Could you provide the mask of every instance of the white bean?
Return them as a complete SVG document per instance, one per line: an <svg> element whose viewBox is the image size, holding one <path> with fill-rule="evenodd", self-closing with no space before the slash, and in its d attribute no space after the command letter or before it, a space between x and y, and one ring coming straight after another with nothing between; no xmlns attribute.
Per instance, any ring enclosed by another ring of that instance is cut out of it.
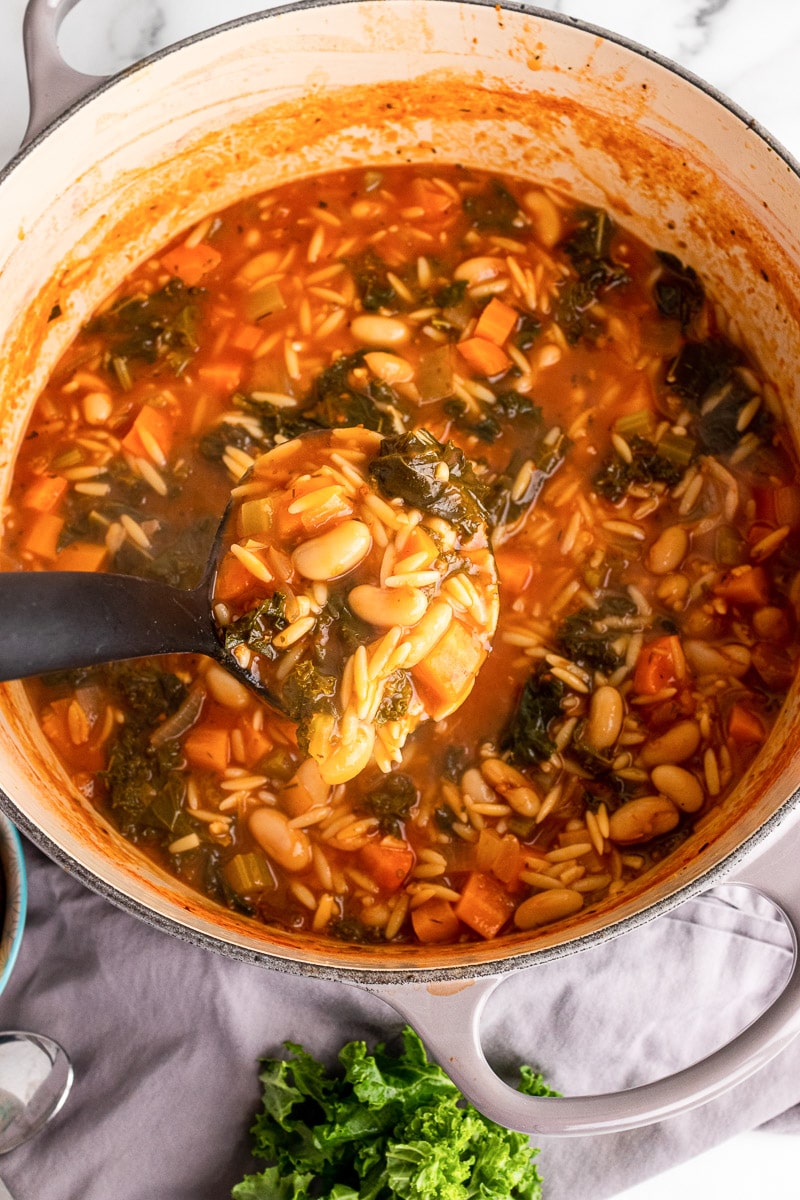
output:
<svg viewBox="0 0 800 1200"><path fill-rule="evenodd" d="M674 764L662 764L653 768L651 775L652 783L657 790L671 800L684 812L696 812L702 807L704 800L703 788L698 778L686 769Z"/></svg>
<svg viewBox="0 0 800 1200"><path fill-rule="evenodd" d="M301 871L307 869L312 860L312 851L310 842L306 834L301 830L291 826L287 817L277 809L266 807L255 809L249 817L248 825L251 833L262 849L282 867L288 871Z"/></svg>
<svg viewBox="0 0 800 1200"><path fill-rule="evenodd" d="M390 384L410 382L414 377L414 369L411 363L401 357L381 351L373 351L365 355L365 361L371 372L385 382Z"/></svg>
<svg viewBox="0 0 800 1200"><path fill-rule="evenodd" d="M247 687L236 679L231 673L215 663L211 663L205 675L205 684L209 693L219 703L225 707L237 710L243 710L252 702L252 696Z"/></svg>
<svg viewBox="0 0 800 1200"><path fill-rule="evenodd" d="M413 627L422 619L427 609L427 600L423 591L411 587L385 588L364 584L353 588L348 595L348 603L353 612L360 618L368 623L380 628L391 628L396 626Z"/></svg>
<svg viewBox="0 0 800 1200"><path fill-rule="evenodd" d="M330 530L297 546L292 554L292 561L297 571L307 579L325 581L337 578L357 566L367 556L372 544L372 538L368 527L362 522L355 520L347 520Z"/></svg>
<svg viewBox="0 0 800 1200"><path fill-rule="evenodd" d="M611 841L624 845L648 841L654 837L670 831L676 827L681 816L675 805L667 796L657 795L641 797L628 801L609 816L609 836Z"/></svg>
<svg viewBox="0 0 800 1200"><path fill-rule="evenodd" d="M520 930L528 930L577 913L583 907L583 896L570 888L555 888L530 896L518 906L514 915L514 923Z"/></svg>
<svg viewBox="0 0 800 1200"><path fill-rule="evenodd" d="M691 720L685 720L679 722L658 736L644 744L641 751L641 758L643 765L649 768L662 764L679 763L691 757L697 749L700 742L700 731L697 723Z"/></svg>
<svg viewBox="0 0 800 1200"><path fill-rule="evenodd" d="M490 256L478 256L461 262L456 268L454 274L454 279L460 281L466 281L470 286L494 278L506 270L504 259Z"/></svg>
<svg viewBox="0 0 800 1200"><path fill-rule="evenodd" d="M410 340L410 330L407 324L398 318L386 316L371 314L360 314L352 320L350 328L354 338L359 342L363 344L377 347L388 346L396 347L404 344Z"/></svg>
<svg viewBox="0 0 800 1200"><path fill-rule="evenodd" d="M646 557L646 565L653 574L661 576L670 574L678 569L686 555L689 545L689 536L687 530L682 525L675 525L664 529L650 547Z"/></svg>
<svg viewBox="0 0 800 1200"><path fill-rule="evenodd" d="M585 732L585 739L590 746L598 750L607 749L615 743L620 733L624 716L624 704L618 689L608 685L604 685L597 688L592 694L588 719Z"/></svg>

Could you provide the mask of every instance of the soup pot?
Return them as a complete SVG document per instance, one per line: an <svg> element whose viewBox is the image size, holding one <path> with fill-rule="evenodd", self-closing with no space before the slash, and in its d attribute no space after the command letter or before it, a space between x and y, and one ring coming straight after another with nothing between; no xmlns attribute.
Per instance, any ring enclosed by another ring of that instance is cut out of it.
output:
<svg viewBox="0 0 800 1200"><path fill-rule="evenodd" d="M106 81L79 75L60 60L56 40L59 23L77 0L30 0L24 34L33 104L26 145L0 179L0 338L0 488L4 495L31 408L50 371L85 319L133 265L214 210L287 179L359 164L454 161L546 182L606 210L639 237L694 264L784 398L789 423L800 430L796 365L800 358L800 180L797 166L747 115L668 62L597 29L518 5L468 0L311 0L238 21L167 50ZM613 1095L542 1099L518 1095L494 1074L481 1051L480 1018L488 997L506 973L595 945L657 916L723 879L760 889L800 926L800 885L797 881L800 723L796 685L765 748L727 803L671 856L625 892L532 935L513 934L480 944L448 946L350 946L257 925L193 893L138 854L68 782L36 724L21 684L0 687L0 805L36 844L90 887L162 930L241 960L370 988L412 1022L461 1089L487 1116L520 1130L561 1135L624 1130L695 1107L755 1072L800 1032L800 981L797 970L775 1004L733 1042L701 1062L667 1079Z"/></svg>

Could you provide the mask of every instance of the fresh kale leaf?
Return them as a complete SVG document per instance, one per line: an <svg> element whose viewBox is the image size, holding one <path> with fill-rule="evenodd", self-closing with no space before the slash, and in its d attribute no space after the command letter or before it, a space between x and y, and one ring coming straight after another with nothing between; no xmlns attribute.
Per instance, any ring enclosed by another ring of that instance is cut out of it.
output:
<svg viewBox="0 0 800 1200"><path fill-rule="evenodd" d="M575 275L564 282L559 291L556 307L556 318L570 344L575 344L582 337L596 336L597 330L589 310L604 292L628 282L630 278L626 268L611 258L611 245L615 231L615 225L604 210L587 208L576 213L577 226L558 246L570 260Z"/></svg>
<svg viewBox="0 0 800 1200"><path fill-rule="evenodd" d="M504 1129L478 1114L439 1067L429 1062L418 1036L408 1026L403 1033L403 1050L394 1056L379 1044L371 1054L363 1042L348 1042L339 1054L340 1072L329 1072L294 1043L285 1043L292 1060L266 1059L262 1064L263 1106L251 1130L254 1154L272 1164L260 1173L249 1175L233 1189L232 1200L309 1200L310 1196L339 1200L541 1200L541 1179L534 1162L537 1153L526 1136ZM520 1090L531 1095L556 1095L529 1066L520 1068Z"/></svg>
<svg viewBox="0 0 800 1200"><path fill-rule="evenodd" d="M283 683L281 691L281 700L288 717L298 723L297 734L298 744L304 753L308 752L311 720L316 713L333 713L337 681L335 676L322 674L311 660L306 659L296 664Z"/></svg>
<svg viewBox="0 0 800 1200"><path fill-rule="evenodd" d="M272 645L273 637L288 626L289 622L285 613L285 596L281 592L276 592L227 626L224 631L224 642L226 650L232 651L238 646L244 644L260 655L272 660L278 657L277 652Z"/></svg>
<svg viewBox="0 0 800 1200"><path fill-rule="evenodd" d="M383 434L396 433L399 421L401 426L407 425L407 414L397 395L389 385L370 376L364 364L365 351L360 350L350 355L343 355L316 377L307 396L302 414L304 419L326 428L336 428L360 425Z"/></svg>
<svg viewBox="0 0 800 1200"><path fill-rule="evenodd" d="M381 308L393 308L397 306L397 292L388 277L388 266L371 245L359 255L345 260L354 280L364 309L368 311L375 311Z"/></svg>
<svg viewBox="0 0 800 1200"><path fill-rule="evenodd" d="M385 776L379 785L369 791L362 802L364 808L378 818L383 833L394 834L399 830L401 820L405 819L418 798L418 791L412 779L402 772L391 772Z"/></svg>
<svg viewBox="0 0 800 1200"><path fill-rule="evenodd" d="M614 649L613 644L619 637L619 629L612 624L603 624L607 617L629 617L636 613L636 606L628 596L617 593L606 593L595 608L585 607L567 616L561 624L556 635L556 644L559 651L572 661L589 670L598 670L610 675L622 662L622 656Z"/></svg>

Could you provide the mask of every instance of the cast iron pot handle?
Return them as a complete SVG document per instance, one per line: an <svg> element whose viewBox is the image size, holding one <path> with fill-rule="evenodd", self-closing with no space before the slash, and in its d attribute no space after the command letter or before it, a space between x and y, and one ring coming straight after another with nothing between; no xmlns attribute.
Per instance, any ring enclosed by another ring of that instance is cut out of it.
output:
<svg viewBox="0 0 800 1200"><path fill-rule="evenodd" d="M30 101L30 115L22 145L26 144L74 103L81 99L103 81L104 77L84 74L73 69L63 60L56 41L62 21L80 0L28 0L23 22L23 40Z"/></svg>
<svg viewBox="0 0 800 1200"><path fill-rule="evenodd" d="M720 882L745 885L770 898L782 912L792 933L794 956L791 976L775 1003L733 1040L703 1060L664 1079L616 1093L556 1098L540 1098L521 1095L497 1076L485 1058L480 1041L480 1022L487 999L505 976L497 975L462 982L373 984L368 989L391 1006L414 1027L461 1091L484 1115L509 1128L542 1135L569 1136L619 1132L650 1124L691 1110L715 1098L752 1075L783 1050L800 1031L800 974L797 957L797 932L800 928L800 887L798 883L800 856L800 820L796 815L774 835L760 843L742 865Z"/></svg>

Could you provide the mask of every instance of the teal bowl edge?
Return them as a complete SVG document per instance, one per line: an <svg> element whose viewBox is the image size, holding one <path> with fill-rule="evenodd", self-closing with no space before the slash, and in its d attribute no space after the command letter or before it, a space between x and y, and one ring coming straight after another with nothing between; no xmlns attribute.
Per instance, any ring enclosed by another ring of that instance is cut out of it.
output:
<svg viewBox="0 0 800 1200"><path fill-rule="evenodd" d="M26 868L21 838L15 826L5 814L0 811L0 858L5 879L5 907L0 934L0 994L5 988L15 963L22 940L27 910L28 893Z"/></svg>

